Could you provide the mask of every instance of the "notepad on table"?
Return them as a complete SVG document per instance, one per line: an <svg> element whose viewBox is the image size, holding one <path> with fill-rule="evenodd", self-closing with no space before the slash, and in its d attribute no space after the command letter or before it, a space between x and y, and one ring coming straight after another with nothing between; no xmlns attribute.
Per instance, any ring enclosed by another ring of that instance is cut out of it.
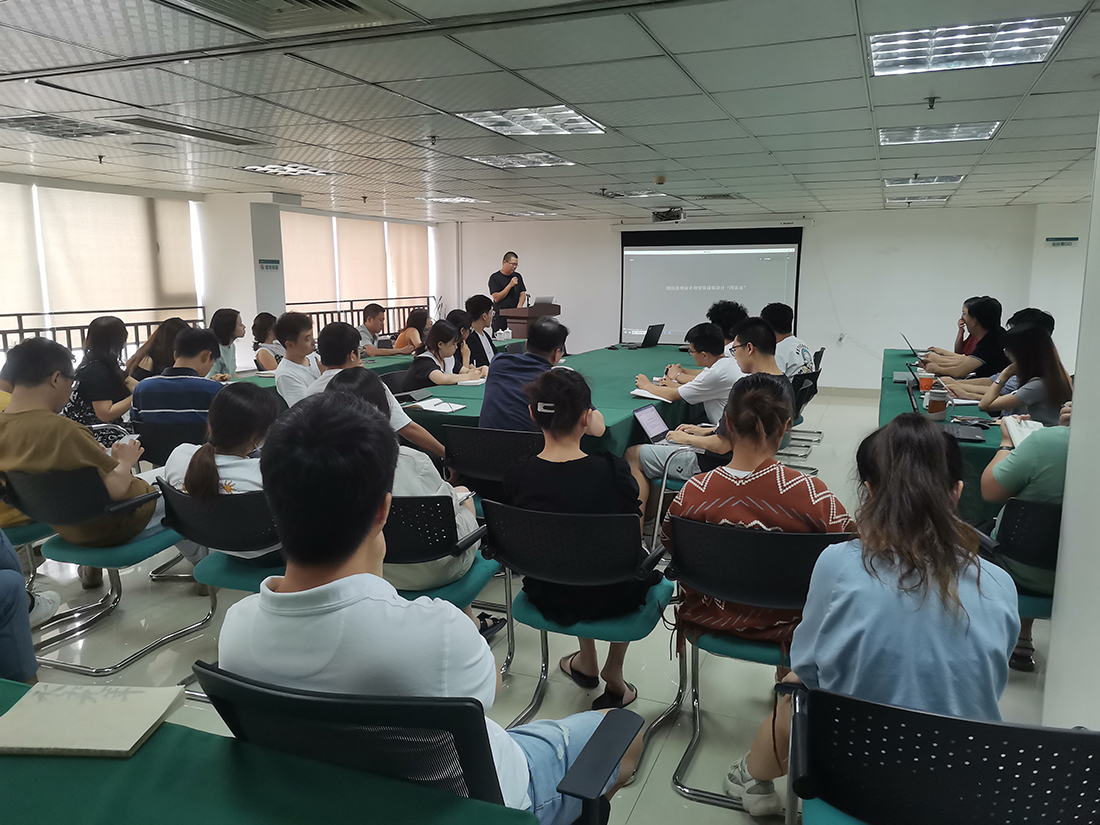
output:
<svg viewBox="0 0 1100 825"><path fill-rule="evenodd" d="M1044 428L1042 423L1034 420L1019 420L1013 416L1007 416L1001 420L1005 421L1005 426L1014 446L1019 447L1021 443L1033 433Z"/></svg>
<svg viewBox="0 0 1100 825"><path fill-rule="evenodd" d="M35 685L0 718L0 753L66 756L131 757L182 700L184 687L178 686L156 688L117 686L40 684Z"/></svg>
<svg viewBox="0 0 1100 825"><path fill-rule="evenodd" d="M646 390L637 387L636 389L632 390L630 394L635 397L664 403L668 403L668 400L658 395Z"/></svg>
<svg viewBox="0 0 1100 825"><path fill-rule="evenodd" d="M487 379L485 378L479 378L473 379L463 380L458 382L458 386L479 386L485 384Z"/></svg>
<svg viewBox="0 0 1100 825"><path fill-rule="evenodd" d="M465 408L466 405L447 402L435 397L431 397L414 403L406 405L406 409L416 409L440 413L451 413Z"/></svg>

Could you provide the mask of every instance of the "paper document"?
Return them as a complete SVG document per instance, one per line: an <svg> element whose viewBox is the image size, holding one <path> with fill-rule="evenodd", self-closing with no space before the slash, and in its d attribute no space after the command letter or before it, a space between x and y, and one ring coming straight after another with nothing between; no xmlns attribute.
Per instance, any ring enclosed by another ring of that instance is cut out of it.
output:
<svg viewBox="0 0 1100 825"><path fill-rule="evenodd" d="M635 388L630 394L635 397L665 403L669 403L667 399L646 390L639 388Z"/></svg>
<svg viewBox="0 0 1100 825"><path fill-rule="evenodd" d="M1027 438L1035 431L1043 429L1043 425L1039 421L1029 420L1021 421L1012 416L1008 416L1004 418L1006 428L1014 446L1018 447Z"/></svg>
<svg viewBox="0 0 1100 825"><path fill-rule="evenodd" d="M462 380L458 382L458 386L479 386L485 384L487 379L485 378L479 378L475 379Z"/></svg>
<svg viewBox="0 0 1100 825"><path fill-rule="evenodd" d="M62 756L129 757L142 745L175 706L182 702L184 688L180 686L153 688L142 687L50 684L40 683L32 687L0 720L0 753L19 753Z"/></svg>
<svg viewBox="0 0 1100 825"><path fill-rule="evenodd" d="M464 409L466 405L446 402L438 398L432 397L410 404L404 406L408 409L416 409L441 413L449 413Z"/></svg>

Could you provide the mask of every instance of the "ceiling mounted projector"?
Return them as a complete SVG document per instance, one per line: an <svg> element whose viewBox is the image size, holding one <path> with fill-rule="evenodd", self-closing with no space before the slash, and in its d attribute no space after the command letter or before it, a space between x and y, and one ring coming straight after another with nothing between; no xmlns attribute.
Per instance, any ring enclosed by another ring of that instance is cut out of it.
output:
<svg viewBox="0 0 1100 825"><path fill-rule="evenodd" d="M663 211L656 211L652 212L652 220L654 223L667 222L682 222L685 218L684 209L681 207L672 207Z"/></svg>

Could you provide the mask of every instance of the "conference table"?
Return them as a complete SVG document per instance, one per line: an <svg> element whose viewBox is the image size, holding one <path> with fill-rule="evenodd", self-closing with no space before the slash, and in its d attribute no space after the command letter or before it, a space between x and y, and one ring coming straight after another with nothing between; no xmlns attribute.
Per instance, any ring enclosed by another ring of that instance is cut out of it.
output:
<svg viewBox="0 0 1100 825"><path fill-rule="evenodd" d="M154 822L160 825L265 825L278 822L287 825L345 822L416 823L420 825L530 825L538 821L533 814L475 800L461 798L442 791L266 749L233 739L165 722L131 758L0 755L0 807L3 823L35 822L108 824ZM30 686L0 679L0 715L10 709Z"/></svg>
<svg viewBox="0 0 1100 825"><path fill-rule="evenodd" d="M981 475L996 453L1001 437L999 425L985 430L985 443L958 442L964 458L963 490L959 505L959 516L970 524L976 524L996 516L1002 506L984 501L981 495ZM879 426L884 425L900 414L913 411L905 384L893 383L894 372L906 372L906 361L912 363L914 359L912 352L906 349L886 349L883 356L882 379L879 409ZM955 415L991 419L988 415L974 406L955 407Z"/></svg>

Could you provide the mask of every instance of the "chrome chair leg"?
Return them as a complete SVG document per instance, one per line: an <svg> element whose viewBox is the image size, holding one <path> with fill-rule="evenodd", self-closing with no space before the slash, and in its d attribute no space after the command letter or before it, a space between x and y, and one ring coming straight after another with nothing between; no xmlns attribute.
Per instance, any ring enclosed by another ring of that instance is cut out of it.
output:
<svg viewBox="0 0 1100 825"><path fill-rule="evenodd" d="M86 614L93 614L85 617L81 623L40 641L34 645L35 652L47 650L56 645L82 636L111 613L119 604L122 593L121 579L117 570L108 568L109 589L99 600L78 606L56 614L37 628L35 632L42 632L76 620Z"/></svg>
<svg viewBox="0 0 1100 825"><path fill-rule="evenodd" d="M166 571L183 561L184 557L181 553L177 553L171 560L155 568L149 574L150 581L177 581L194 582L194 576L190 573L167 573Z"/></svg>
<svg viewBox="0 0 1100 825"><path fill-rule="evenodd" d="M539 680L534 694L530 703L506 728L509 729L524 724L534 716L541 704L544 696L548 680L548 664L549 660L548 641L548 632L543 629L540 633L541 649L541 666Z"/></svg>
<svg viewBox="0 0 1100 825"><path fill-rule="evenodd" d="M512 612L512 582L511 571L506 569L505 582L505 606L507 646L507 653L505 659L500 668L501 677L507 676L515 653L515 627Z"/></svg>
<svg viewBox="0 0 1100 825"><path fill-rule="evenodd" d="M779 462L791 469L797 470L806 475L815 476L819 473L818 468L806 465L802 465L784 462Z"/></svg>
<svg viewBox="0 0 1100 825"><path fill-rule="evenodd" d="M186 689L184 692L185 698L208 704L213 704L208 697L201 689ZM186 688L198 682L197 677L193 671L177 683L177 686L182 686Z"/></svg>
<svg viewBox="0 0 1100 825"><path fill-rule="evenodd" d="M687 660L685 654L678 655L679 681L677 693L672 703L651 723L647 726L643 734L643 746L636 765L635 772L624 785L628 786L632 784L640 771L653 736L665 722L676 717L681 708L687 685Z"/></svg>
<svg viewBox="0 0 1100 825"><path fill-rule="evenodd" d="M813 449L809 444L793 442L786 447L775 454L778 456L796 458L806 458Z"/></svg>

